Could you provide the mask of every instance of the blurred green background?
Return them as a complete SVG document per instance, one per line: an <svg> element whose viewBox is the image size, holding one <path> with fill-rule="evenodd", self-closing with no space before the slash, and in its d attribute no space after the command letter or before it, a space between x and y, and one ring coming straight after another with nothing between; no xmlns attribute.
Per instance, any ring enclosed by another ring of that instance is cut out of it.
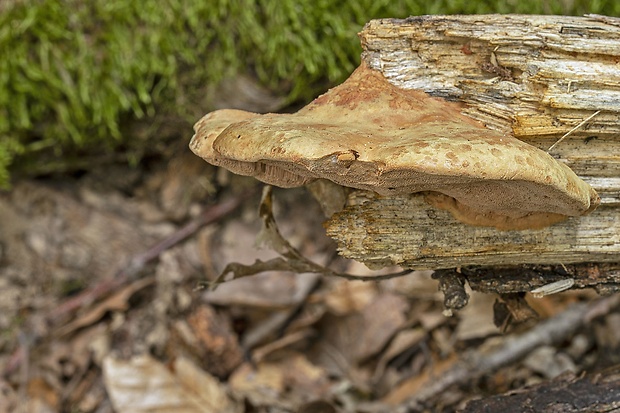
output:
<svg viewBox="0 0 620 413"><path fill-rule="evenodd" d="M191 125L203 114L217 107L225 90L221 86L229 79L246 75L279 99L278 108L306 102L333 85L342 82L358 64L361 50L356 34L369 19L426 14L516 13L581 15L587 13L620 16L620 2L616 0L483 0L351 0L339 1L317 0L0 0L0 187L9 187L11 177L69 173L112 162L124 162L136 165L176 141L188 141L192 134Z"/></svg>

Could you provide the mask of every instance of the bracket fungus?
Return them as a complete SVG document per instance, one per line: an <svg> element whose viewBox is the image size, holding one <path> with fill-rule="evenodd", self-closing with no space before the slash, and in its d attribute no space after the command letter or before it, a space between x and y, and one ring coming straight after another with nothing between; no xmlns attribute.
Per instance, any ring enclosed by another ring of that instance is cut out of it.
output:
<svg viewBox="0 0 620 413"><path fill-rule="evenodd" d="M424 192L428 202L437 207L450 210L456 218L468 224L492 226L502 229L540 228L572 216L587 214L597 206L600 197L569 168L541 150L503 133L487 128L481 123L462 114L462 104L431 96L422 91L401 89L388 82L381 73L362 64L344 83L330 90L294 114L257 114L234 110L219 110L206 115L195 126L195 133L190 144L192 151L208 162L279 187L292 187L304 185L316 179L326 179L346 187L368 190L387 196Z"/></svg>

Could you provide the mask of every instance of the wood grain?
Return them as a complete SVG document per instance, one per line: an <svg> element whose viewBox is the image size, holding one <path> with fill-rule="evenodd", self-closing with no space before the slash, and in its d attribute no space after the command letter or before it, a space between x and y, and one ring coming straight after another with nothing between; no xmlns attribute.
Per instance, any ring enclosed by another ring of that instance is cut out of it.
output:
<svg viewBox="0 0 620 413"><path fill-rule="evenodd" d="M416 269L429 268L434 269L473 265L556 264L588 262L620 262L620 19L600 16L583 17L503 15L421 16L403 20L387 19L370 21L360 34L363 50L362 59L400 89L423 89L431 95L463 103L462 113L484 122L490 128L509 133L528 143L545 150L595 112L601 112L572 133L549 153L565 163L597 190L602 200L601 206L589 216L573 218L541 230L507 231L465 225L458 222L447 212L433 208L425 202L423 194L384 198L366 192L356 191L349 196L346 209L335 215L326 224L328 234L337 241L342 255L364 262L373 268L396 264Z"/></svg>
<svg viewBox="0 0 620 413"><path fill-rule="evenodd" d="M601 194L603 203L620 204L620 18L598 16L584 17L504 15L473 15L469 16L420 16L403 20L387 19L369 21L360 34L363 50L362 59L371 67L379 71L393 84L404 89L421 89L432 95L463 103L463 113L483 122L490 128L503 131L537 147L546 150L565 134L597 110L601 112L585 125L574 132L551 152L554 157L565 163Z"/></svg>
<svg viewBox="0 0 620 413"><path fill-rule="evenodd" d="M572 217L561 223L538 230L503 231L490 227L481 227L466 225L459 222L447 211L437 209L425 203L423 194L384 198L368 192L354 192L349 198L349 206L329 220L326 226L328 235L338 241L340 252L347 257L361 261L373 268L395 265L401 265L415 269L428 269L451 268L470 265L543 264L566 264L580 262L609 262L620 261L620 221L617 207L602 206L589 215L581 217Z"/></svg>

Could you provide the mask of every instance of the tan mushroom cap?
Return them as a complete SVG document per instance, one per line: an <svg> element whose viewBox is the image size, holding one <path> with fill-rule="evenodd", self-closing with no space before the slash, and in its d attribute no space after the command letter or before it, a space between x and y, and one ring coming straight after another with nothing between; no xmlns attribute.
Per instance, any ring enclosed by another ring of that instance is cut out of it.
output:
<svg viewBox="0 0 620 413"><path fill-rule="evenodd" d="M382 195L396 195L427 191L437 192L453 198L456 202L447 202L442 198L430 199L433 205L452 210L455 216L468 223L513 228L545 226L564 217L582 215L594 209L599 201L598 194L569 168L541 150L502 133L488 129L482 124L461 114L461 104L432 97L422 91L400 89L392 85L378 72L362 65L341 85L332 89L294 114L271 114L261 115L235 110L221 110L208 114L197 123L190 146L193 151L210 163L222 166L236 173L254 176L261 181L281 187L299 186L321 177L344 186L374 191ZM503 224L494 221L498 215Z"/></svg>

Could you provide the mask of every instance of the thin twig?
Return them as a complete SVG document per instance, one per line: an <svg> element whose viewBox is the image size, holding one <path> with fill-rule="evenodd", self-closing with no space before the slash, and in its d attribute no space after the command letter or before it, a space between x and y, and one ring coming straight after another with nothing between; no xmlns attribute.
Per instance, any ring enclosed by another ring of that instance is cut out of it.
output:
<svg viewBox="0 0 620 413"><path fill-rule="evenodd" d="M491 351L474 350L465 356L448 370L442 372L441 377L430 382L396 411L400 413L420 410L430 401L453 386L465 385L480 377L521 359L538 347L563 341L572 336L577 330L590 321L593 312L602 315L600 309L604 308L609 311L620 304L620 296L616 295L599 299L589 303L583 303L577 304L558 314L540 323L524 334L507 338L501 346L495 348Z"/></svg>
<svg viewBox="0 0 620 413"><path fill-rule="evenodd" d="M548 152L550 151L565 139L592 119L596 116L602 111L598 110L588 117L581 122L576 126L561 137L561 138L548 148Z"/></svg>
<svg viewBox="0 0 620 413"><path fill-rule="evenodd" d="M156 258L163 252L187 238L204 226L217 221L234 211L247 199L254 195L255 191L248 191L242 195L231 198L208 208L193 220L149 249L137 255L130 260L128 265L118 271L113 279L101 282L64 302L51 311L48 317L49 324L55 324L77 310L98 300L132 280L148 263ZM2 373L5 377L14 372L24 361L25 354L22 347L21 346L12 354Z"/></svg>
<svg viewBox="0 0 620 413"><path fill-rule="evenodd" d="M57 320L81 307L86 303L91 303L128 282L143 269L150 262L160 256L163 252L189 237L202 227L218 220L229 214L241 205L254 192L249 192L241 196L231 198L208 208L197 217L152 247L132 258L127 266L120 269L113 279L99 283L63 303L52 311L48 318L52 321Z"/></svg>
<svg viewBox="0 0 620 413"><path fill-rule="evenodd" d="M258 238L281 256L267 261L256 260L253 264L248 265L237 263L229 263L224 269L214 280L204 284L214 291L220 284L227 281L227 275L232 272L232 277L228 281L254 275L267 271L290 271L298 273L315 273L352 280L365 281L375 281L386 280L406 275L414 271L409 269L394 273L366 276L338 272L325 267L314 262L305 257L282 236L273 215L272 186L264 186L263 195L259 209L259 214L263 222L263 229Z"/></svg>

